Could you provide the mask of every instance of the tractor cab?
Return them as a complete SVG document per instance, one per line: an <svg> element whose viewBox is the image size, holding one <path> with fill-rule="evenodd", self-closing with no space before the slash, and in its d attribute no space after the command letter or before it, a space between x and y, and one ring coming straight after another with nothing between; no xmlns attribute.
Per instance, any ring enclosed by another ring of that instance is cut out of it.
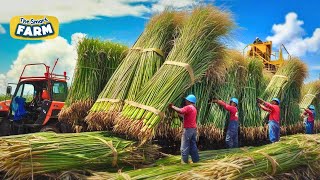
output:
<svg viewBox="0 0 320 180"><path fill-rule="evenodd" d="M289 53L283 44L280 46L279 51L273 51L272 48L272 41L268 41L264 42L262 41L257 37L255 41L251 44L247 45L243 50L243 54L247 56L248 57L252 57L257 58L262 60L264 65L264 69L272 73L275 73L278 69L285 61L285 60L289 60L292 58L291 57Z"/></svg>
<svg viewBox="0 0 320 180"><path fill-rule="evenodd" d="M7 114L7 119L10 125L8 131L5 135L12 134L20 134L44 131L64 132L67 131L58 120L58 114L64 105L68 90L67 83L68 78L65 73L62 75L54 74L53 71L57 63L57 60L51 72L50 71L50 67L43 63L29 64L25 65L13 94L12 94ZM43 72L38 76L29 76L25 75L28 70L33 68L38 72ZM11 94L11 86L7 86L7 94Z"/></svg>

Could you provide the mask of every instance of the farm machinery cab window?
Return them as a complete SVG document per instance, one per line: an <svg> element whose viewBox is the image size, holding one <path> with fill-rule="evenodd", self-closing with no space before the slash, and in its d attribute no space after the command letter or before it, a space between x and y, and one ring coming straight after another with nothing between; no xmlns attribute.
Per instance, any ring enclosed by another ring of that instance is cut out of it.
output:
<svg viewBox="0 0 320 180"><path fill-rule="evenodd" d="M64 102L66 100L67 96L67 91L68 91L67 87L67 83L65 82L53 82L52 91L52 100L55 101L59 101Z"/></svg>
<svg viewBox="0 0 320 180"><path fill-rule="evenodd" d="M34 96L35 96L36 92L33 84L21 84L19 87L18 92L17 90L16 96L17 96L21 97L25 99L25 102L30 102L32 101Z"/></svg>

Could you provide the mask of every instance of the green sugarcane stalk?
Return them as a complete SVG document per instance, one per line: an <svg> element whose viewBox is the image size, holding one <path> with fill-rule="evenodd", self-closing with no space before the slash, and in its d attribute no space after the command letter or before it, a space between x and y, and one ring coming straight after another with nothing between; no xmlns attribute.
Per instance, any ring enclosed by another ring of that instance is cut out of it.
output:
<svg viewBox="0 0 320 180"><path fill-rule="evenodd" d="M86 133L63 134L47 133L38 133L21 136L0 137L0 151L2 152L0 156L0 171L6 173L6 178L19 179L25 179L35 175L39 175L45 173L62 171L68 169L98 169L102 167L112 169L116 166L122 167L139 165L149 163L153 161L158 156L157 147L149 145L139 146L134 142L121 139L122 138L112 137L110 133L104 132L90 132Z"/></svg>
<svg viewBox="0 0 320 180"><path fill-rule="evenodd" d="M124 100L130 100L134 99L136 95L141 88L153 75L161 66L172 47L172 41L177 34L177 30L184 18L184 14L171 11L166 11L153 17L152 18L139 38L131 49L121 65L117 69L100 94L98 99L108 98L109 99L115 99L119 100L118 102L104 101L95 103L86 119L91 125L91 129L104 129L112 127L114 123L113 120L115 114L121 111L124 104ZM159 54L155 51L150 50L146 51L145 50L151 48L156 48L163 52L163 54ZM138 111L134 114L137 115ZM139 116L141 116L140 112Z"/></svg>
<svg viewBox="0 0 320 180"><path fill-rule="evenodd" d="M82 124L84 118L96 99L111 76L117 67L125 56L127 49L128 48L123 45L106 41L105 42L95 39L84 38L77 47L77 51L78 57L72 84L65 102L64 108L62 110L59 114L59 121L67 123L73 126L77 125Z"/></svg>
<svg viewBox="0 0 320 180"><path fill-rule="evenodd" d="M166 61L170 61L186 63L192 68L196 80L201 80L209 65L220 56L224 46L218 41L219 38L228 33L231 28L232 24L228 14L221 11L214 7L202 7L195 9L189 18L181 29L180 35L177 39L172 51L170 52ZM184 93L192 84L189 73L184 67L173 65L163 65L147 83L142 88L134 100L137 103L152 107L162 112L165 112L169 103L174 101L181 97ZM132 116L133 114L128 112L138 108L129 105L122 111L122 115L116 120L117 124L115 129L117 132L124 133L133 137L146 140L150 140L154 137L157 126L164 118L157 114L153 114L150 118L146 119L147 110L140 120L134 120L138 118ZM138 128L132 129L129 128L135 123Z"/></svg>

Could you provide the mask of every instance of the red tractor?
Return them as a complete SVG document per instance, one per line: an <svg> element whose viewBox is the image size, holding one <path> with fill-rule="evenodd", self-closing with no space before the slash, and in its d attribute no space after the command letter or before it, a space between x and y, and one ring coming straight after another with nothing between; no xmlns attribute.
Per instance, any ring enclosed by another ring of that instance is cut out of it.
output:
<svg viewBox="0 0 320 180"><path fill-rule="evenodd" d="M68 132L71 130L66 125L59 122L58 119L58 114L64 106L64 102L67 96L68 91L67 82L68 78L65 71L63 75L54 74L53 71L59 59L57 59L51 72L50 71L50 67L43 63L29 64L25 65L13 94L11 96L12 86L7 86L7 95L12 99L10 100L0 101L0 136L19 134L48 131L61 132ZM24 76L25 71L30 67L37 68L37 72L41 72L41 68L44 73L39 76Z"/></svg>

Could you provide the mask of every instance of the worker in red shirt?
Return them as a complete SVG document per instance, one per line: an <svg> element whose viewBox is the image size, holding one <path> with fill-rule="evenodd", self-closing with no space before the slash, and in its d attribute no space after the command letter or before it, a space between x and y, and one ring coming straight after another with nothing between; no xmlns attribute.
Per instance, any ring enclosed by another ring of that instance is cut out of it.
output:
<svg viewBox="0 0 320 180"><path fill-rule="evenodd" d="M185 104L186 104L183 108L179 108L175 106L171 103L170 102L169 107L178 113L183 116L183 131L181 141L181 148L182 163L188 163L188 159L189 155L191 156L193 164L194 163L199 161L199 157L198 150L196 142L197 134L197 124L196 120L197 116L197 110L195 105L196 101L196 98L192 93L185 98Z"/></svg>
<svg viewBox="0 0 320 180"><path fill-rule="evenodd" d="M258 104L259 102L259 107L263 110L269 112L269 119L268 123L269 131L269 139L271 142L272 143L279 141L280 137L280 100L277 98L273 98L271 102L272 103L269 103L259 98L257 100Z"/></svg>
<svg viewBox="0 0 320 180"><path fill-rule="evenodd" d="M213 103L216 103L223 107L226 110L230 112L230 116L227 133L226 134L226 144L228 148L234 148L238 147L238 130L239 126L238 117L238 108L237 110L238 103L238 99L236 98L231 98L230 100L230 104L228 104L225 102L221 100L215 99L212 100Z"/></svg>
<svg viewBox="0 0 320 180"><path fill-rule="evenodd" d="M309 109L304 109L304 113L301 115L305 117L306 116L307 118L306 123L305 121L306 129L306 134L313 134L314 123L315 115L315 109L314 105L311 105L307 108Z"/></svg>

